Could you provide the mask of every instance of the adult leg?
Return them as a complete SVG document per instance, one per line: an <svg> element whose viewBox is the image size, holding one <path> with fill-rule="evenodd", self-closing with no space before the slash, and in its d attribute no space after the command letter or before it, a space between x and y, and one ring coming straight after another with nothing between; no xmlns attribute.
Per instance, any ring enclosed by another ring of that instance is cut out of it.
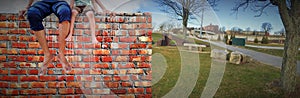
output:
<svg viewBox="0 0 300 98"><path fill-rule="evenodd" d="M53 60L54 56L50 53L48 45L46 40L45 31L42 23L42 19L50 13L48 9L47 11L47 6L45 5L43 6L38 6L41 8L39 9L35 8L37 7L33 7L29 8L27 18L29 21L31 30L33 31L44 53L44 60L42 64L41 69L39 73L39 75L43 75L45 72L47 68L47 65ZM43 2L39 2L34 5L34 6L39 5L42 5ZM44 11L39 11L42 10Z"/></svg>
<svg viewBox="0 0 300 98"><path fill-rule="evenodd" d="M74 9L72 11L71 21L70 26L70 31L66 39L66 41L71 41L72 37L72 35L74 32L74 25L77 14L78 16L78 11Z"/></svg>
<svg viewBox="0 0 300 98"><path fill-rule="evenodd" d="M58 53L59 52L58 56L59 60L62 65L67 71L71 70L71 65L70 65L65 57L65 53L64 55L66 43L65 39L69 32L70 22L69 22L71 19L71 10L69 6L66 2L59 2L55 4L52 7L52 9L55 14L59 19L59 34L60 32L58 41L59 43L59 49Z"/></svg>
<svg viewBox="0 0 300 98"><path fill-rule="evenodd" d="M86 13L86 14L88 18L90 26L90 28L92 39L92 43L98 43L98 39L97 41L96 36L95 31L96 33L95 28L95 20L93 11L89 11L87 12Z"/></svg>

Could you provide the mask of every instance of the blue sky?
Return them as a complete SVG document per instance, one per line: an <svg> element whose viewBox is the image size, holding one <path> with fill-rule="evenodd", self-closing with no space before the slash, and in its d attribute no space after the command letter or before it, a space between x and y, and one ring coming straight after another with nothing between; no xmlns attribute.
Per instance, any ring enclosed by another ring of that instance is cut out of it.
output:
<svg viewBox="0 0 300 98"><path fill-rule="evenodd" d="M272 32L270 33L275 32L281 30L283 27L279 14L277 10L277 7L269 7L264 11L268 12L260 17L253 17L258 14L256 13L255 13L249 9L244 12L244 11L240 10L237 16L235 14L231 16L232 12L231 9L235 6L235 2L240 0L220 0L220 1L216 3L218 4L216 8L219 11L215 11L210 8L209 10L205 11L204 20L203 25L216 24L220 26L220 27L225 26L226 29L230 29L233 27L238 27L245 30L246 28L250 27L251 30L261 30L261 26L263 22L268 22L272 24L273 28ZM152 0L101 0L102 3L109 9L116 12L134 12L138 11L147 12L152 12L153 22L154 25L158 25L162 23L163 22L171 22L180 23L180 21L176 20L172 20L169 15L160 11L160 7ZM1 0L0 13L17 13L19 9L23 9L27 3L27 0ZM194 21L187 26L200 27L200 17L197 17L197 21ZM13 5L19 5L17 6L11 6Z"/></svg>
<svg viewBox="0 0 300 98"><path fill-rule="evenodd" d="M284 27L281 21L280 16L278 12L277 7L269 7L265 9L266 13L259 17L253 17L258 14L254 12L248 8L248 9L244 11L242 9L238 12L237 16L236 14L231 14L234 12L230 10L235 6L235 1L237 0L220 0L220 1L216 3L218 4L216 8L218 10L217 11L210 9L205 13L204 20L204 26L206 25L213 24L217 24L221 26L221 27L224 26L227 30L232 28L233 27L238 27L244 30L249 27L250 27L251 30L257 30L257 31L261 30L261 27L262 23L267 22L271 23L273 27L273 29L270 33L275 32L280 30ZM167 21L175 21L168 18L167 17L171 15L169 15L164 13L160 11L160 7L154 2L151 0L145 0L139 5L141 5L139 9L145 12L152 12L153 14L153 23L157 25L158 25L162 22ZM188 25L191 26L199 27L200 22L193 22L193 24ZM202 19L199 16L198 20Z"/></svg>

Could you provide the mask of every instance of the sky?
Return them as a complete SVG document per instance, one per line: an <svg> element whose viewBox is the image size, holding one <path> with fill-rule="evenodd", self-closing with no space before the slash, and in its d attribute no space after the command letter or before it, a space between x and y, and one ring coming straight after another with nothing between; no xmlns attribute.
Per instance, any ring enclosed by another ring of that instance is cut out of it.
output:
<svg viewBox="0 0 300 98"><path fill-rule="evenodd" d="M234 12L230 10L235 6L235 2L240 0L219 0L216 7L214 9L218 10L213 10L213 8L208 8L208 10L205 10L203 20L203 26L210 25L208 24L219 25L220 27L224 27L229 30L234 27L238 27L244 30L249 27L252 30L256 30L260 32L262 23L267 22L271 23L273 27L273 30L271 30L271 33L278 31L280 31L283 27L277 7L269 7L265 10L266 13L259 17L253 17L259 13L252 12L249 7L246 11L241 10L236 14L231 14ZM135 12L139 11L144 12L151 12L152 14L153 25L157 27L162 23L165 22L181 23L181 20L171 18L172 15L162 12L160 6L152 0L100 0L107 8L107 9L111 10L115 12ZM1 0L0 9L0 13L17 13L19 9L23 9L27 3L27 0ZM188 26L191 27L200 27L201 21L200 15L190 22ZM11 6L13 5L19 5L17 6Z"/></svg>

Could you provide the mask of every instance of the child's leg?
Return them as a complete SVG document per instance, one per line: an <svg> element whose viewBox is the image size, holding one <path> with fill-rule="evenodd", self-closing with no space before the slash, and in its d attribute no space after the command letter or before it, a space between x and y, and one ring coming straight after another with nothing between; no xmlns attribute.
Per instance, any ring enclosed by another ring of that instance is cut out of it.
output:
<svg viewBox="0 0 300 98"><path fill-rule="evenodd" d="M78 15L78 11L74 9L72 10L72 14L70 26L70 31L66 39L64 40L68 41L71 41L74 30L74 25L76 16Z"/></svg>
<svg viewBox="0 0 300 98"><path fill-rule="evenodd" d="M98 40L96 39L95 28L95 23L94 12L93 11L89 11L87 12L86 13L86 14L88 18L90 26L91 33L92 39L92 43L98 43Z"/></svg>

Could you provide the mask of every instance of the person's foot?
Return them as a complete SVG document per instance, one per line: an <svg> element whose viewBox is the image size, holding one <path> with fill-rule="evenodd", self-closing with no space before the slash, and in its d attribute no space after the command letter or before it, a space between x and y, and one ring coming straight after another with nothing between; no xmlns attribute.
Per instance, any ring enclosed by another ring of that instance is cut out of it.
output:
<svg viewBox="0 0 300 98"><path fill-rule="evenodd" d="M44 60L42 64L42 65L38 74L40 75L44 75L47 69L48 65L54 58L54 56L52 55L48 56L46 56L45 55Z"/></svg>
<svg viewBox="0 0 300 98"><path fill-rule="evenodd" d="M63 56L64 57L58 56L58 58L59 62L63 65L62 66L66 72L67 72L71 71L72 67L71 66L67 61L67 59Z"/></svg>

